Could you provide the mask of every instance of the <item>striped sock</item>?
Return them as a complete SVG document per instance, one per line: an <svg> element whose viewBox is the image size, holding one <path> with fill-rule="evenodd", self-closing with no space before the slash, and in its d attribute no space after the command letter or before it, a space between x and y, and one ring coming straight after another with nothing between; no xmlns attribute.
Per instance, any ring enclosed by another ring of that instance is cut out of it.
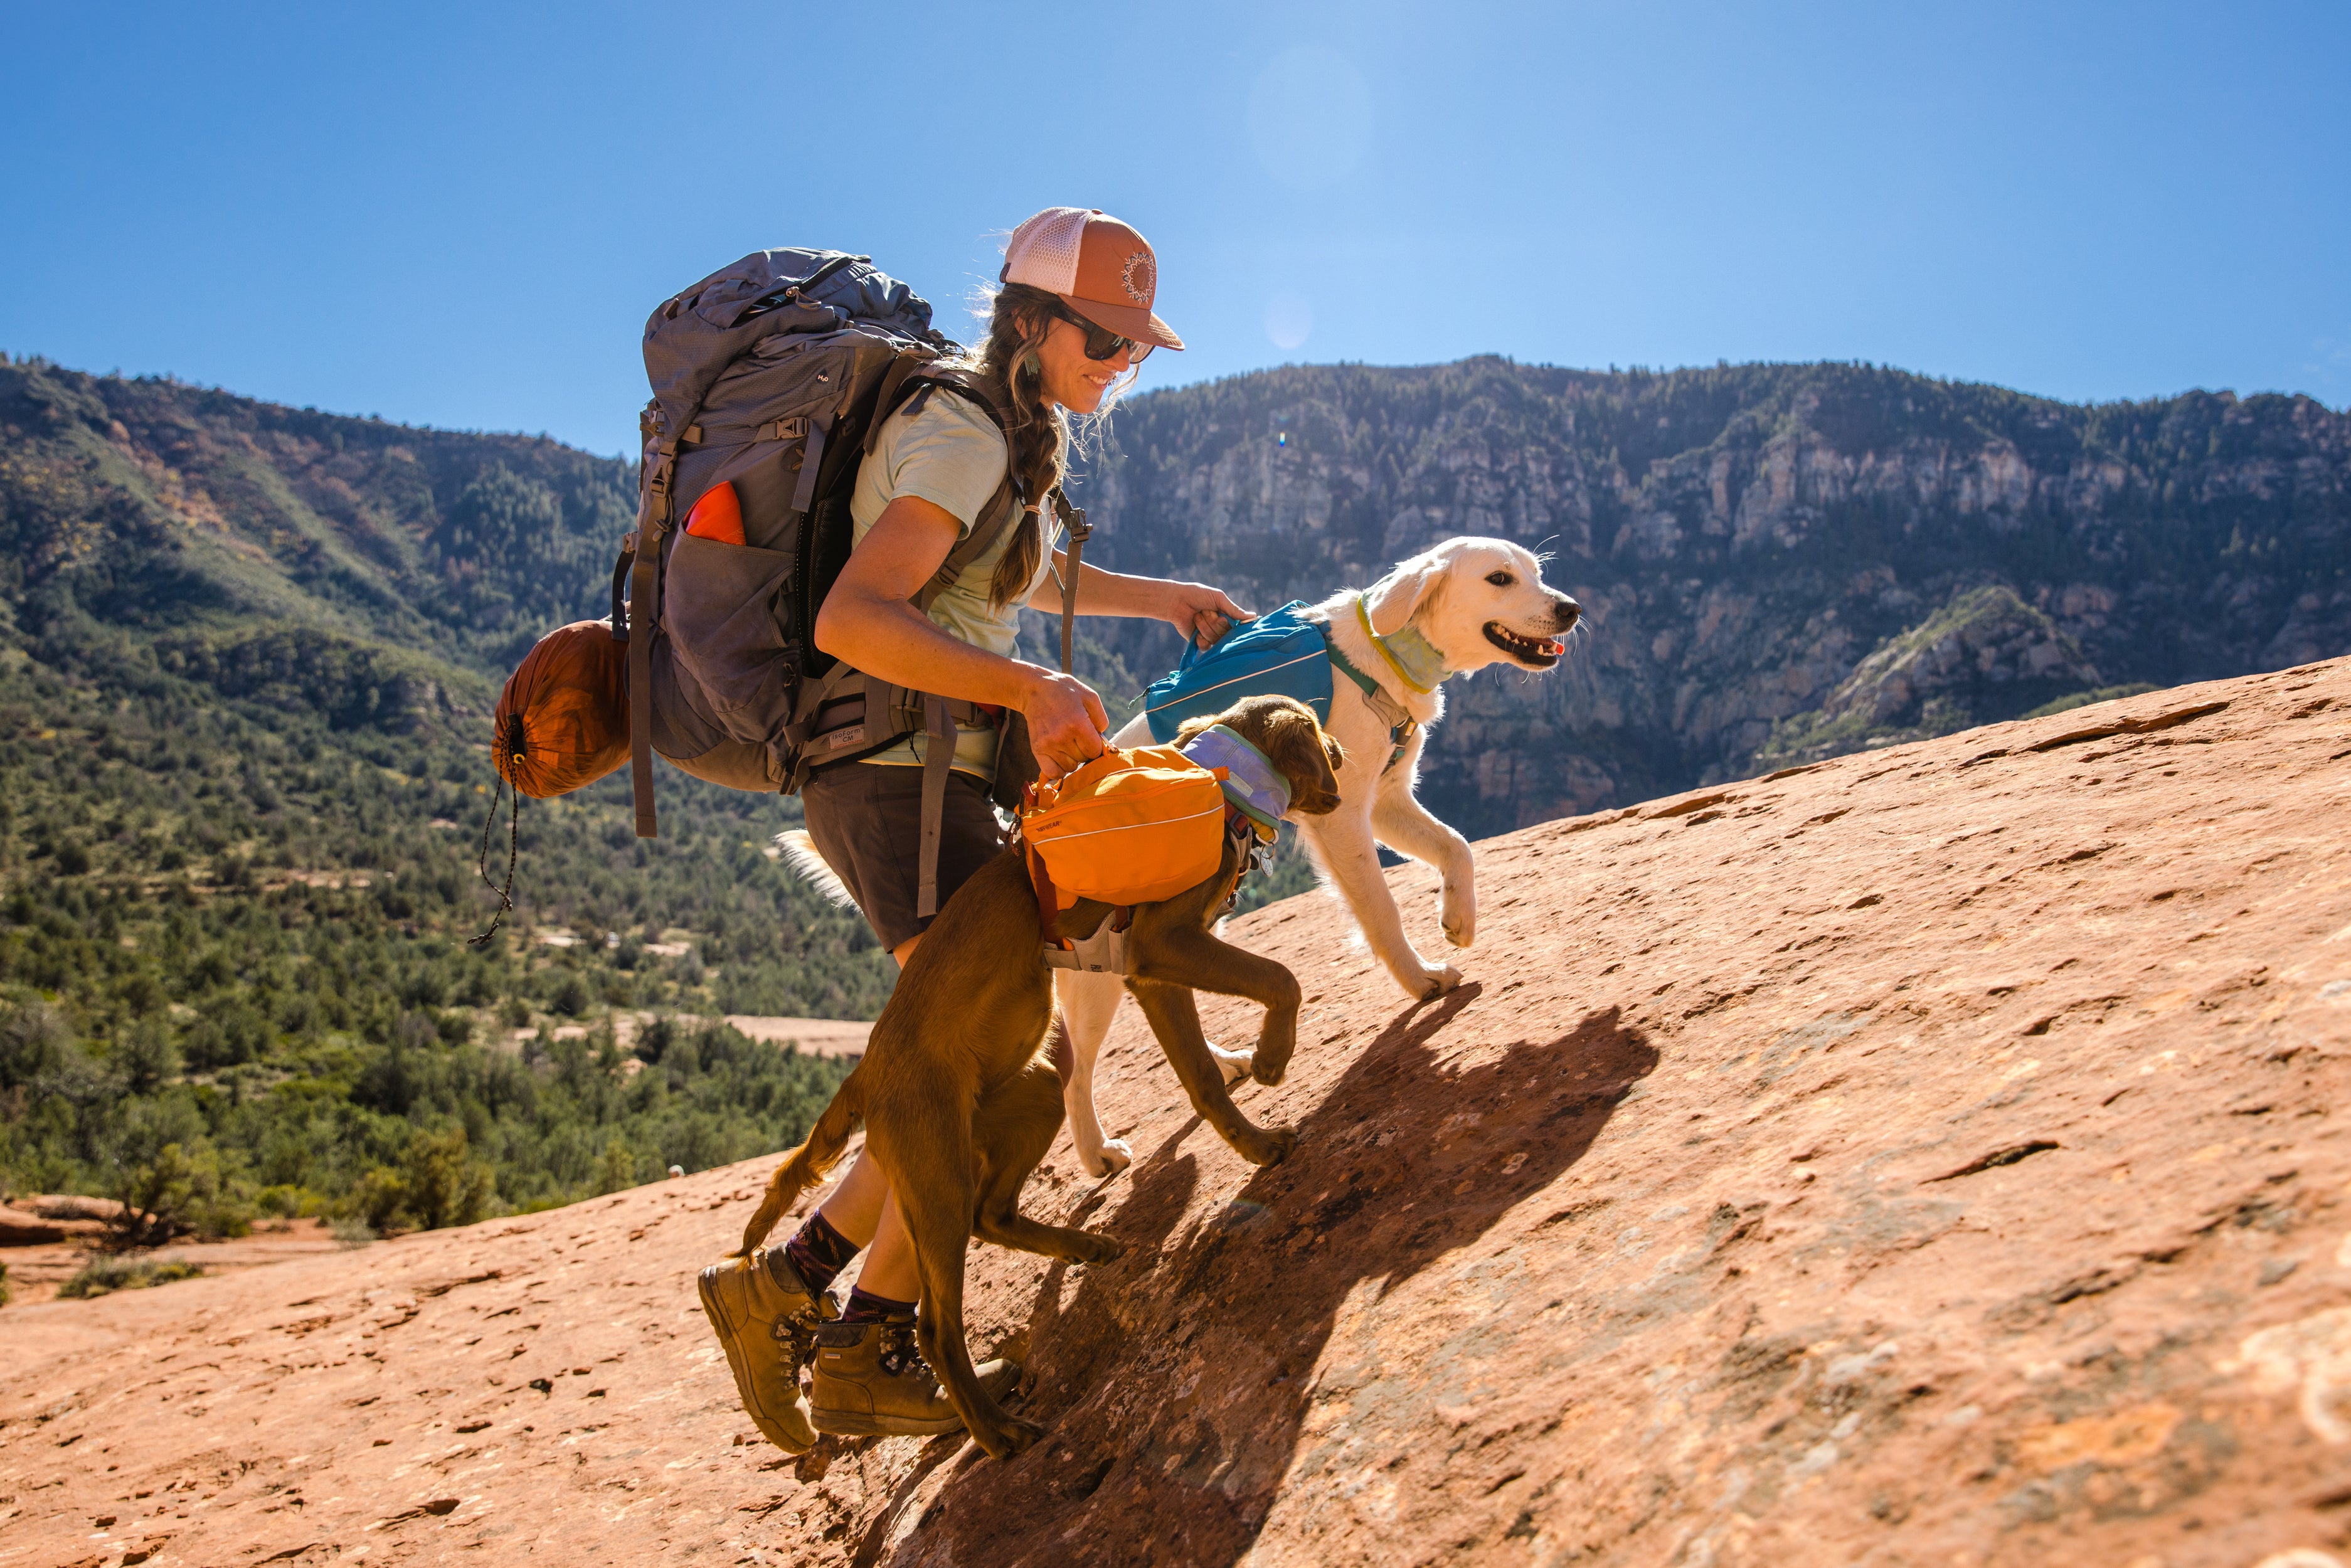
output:
<svg viewBox="0 0 2351 1568"><path fill-rule="evenodd" d="M821 1295L860 1249L840 1234L819 1211L810 1218L786 1245L785 1253L812 1293Z"/></svg>
<svg viewBox="0 0 2351 1568"><path fill-rule="evenodd" d="M848 1303L840 1322L845 1323L878 1322L893 1319L912 1318L916 1309L916 1302L898 1301L872 1294L861 1288L852 1288Z"/></svg>

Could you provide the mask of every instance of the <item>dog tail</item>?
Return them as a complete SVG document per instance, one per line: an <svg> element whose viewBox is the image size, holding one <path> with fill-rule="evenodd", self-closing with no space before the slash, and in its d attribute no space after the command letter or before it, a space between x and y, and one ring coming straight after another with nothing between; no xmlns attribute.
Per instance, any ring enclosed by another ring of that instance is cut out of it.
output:
<svg viewBox="0 0 2351 1568"><path fill-rule="evenodd" d="M773 1175L761 1203L746 1226L740 1249L734 1256L747 1255L759 1246L803 1193L817 1185L841 1158L851 1135L862 1120L862 1095L857 1074L852 1072L811 1129L806 1142L788 1153Z"/></svg>
<svg viewBox="0 0 2351 1568"><path fill-rule="evenodd" d="M804 830L790 830L777 836L775 842L782 856L802 878L813 885L819 893L839 907L854 908L854 898Z"/></svg>

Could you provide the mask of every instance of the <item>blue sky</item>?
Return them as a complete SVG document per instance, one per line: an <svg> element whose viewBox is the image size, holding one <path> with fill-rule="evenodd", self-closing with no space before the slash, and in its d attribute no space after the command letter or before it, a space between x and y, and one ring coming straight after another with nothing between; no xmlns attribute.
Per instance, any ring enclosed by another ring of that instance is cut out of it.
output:
<svg viewBox="0 0 2351 1568"><path fill-rule="evenodd" d="M5 0L7 194L0 205L0 349L93 370L169 373L264 398L439 426L542 431L604 453L633 445L642 319L662 298L752 248L798 243L864 251L932 298L953 332L973 284L996 272L999 233L1044 204L1099 205L1136 224L1161 253L1161 311L1194 345L1146 365L1146 388L1296 361L1420 363L1485 351L1578 366L1856 358L2079 401L2169 394L2194 386L2297 391L2351 404L2351 5L968 5L40 6Z"/></svg>

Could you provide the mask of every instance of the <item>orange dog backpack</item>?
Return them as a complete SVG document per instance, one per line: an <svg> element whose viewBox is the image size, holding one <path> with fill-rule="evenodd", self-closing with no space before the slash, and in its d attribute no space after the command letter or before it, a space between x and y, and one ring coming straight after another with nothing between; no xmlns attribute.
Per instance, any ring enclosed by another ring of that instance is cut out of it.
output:
<svg viewBox="0 0 2351 1568"><path fill-rule="evenodd" d="M1221 785L1226 770L1199 767L1171 745L1126 749L1113 747L1071 773L1033 785L1021 812L1021 833L1030 854L1032 875L1040 867L1056 893L1055 906L1067 909L1081 897L1124 906L1165 899L1197 884L1217 872L1224 851L1226 800Z"/></svg>

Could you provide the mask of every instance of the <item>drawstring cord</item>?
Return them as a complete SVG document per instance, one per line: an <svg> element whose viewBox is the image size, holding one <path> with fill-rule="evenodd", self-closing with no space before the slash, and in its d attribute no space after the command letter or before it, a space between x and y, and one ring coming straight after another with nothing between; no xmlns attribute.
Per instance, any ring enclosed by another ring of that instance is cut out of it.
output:
<svg viewBox="0 0 2351 1568"><path fill-rule="evenodd" d="M488 928L467 941L466 946L478 948L487 946L514 907L512 895L518 864L518 821L520 792L509 780L507 768L499 768L496 786L493 789L479 846L477 870L485 885L499 895L500 904ZM505 888L501 889L487 872L487 855L501 789L510 794L509 862ZM519 767L527 758L527 747L521 718L517 716L509 720L507 735L503 741L509 767Z"/></svg>

